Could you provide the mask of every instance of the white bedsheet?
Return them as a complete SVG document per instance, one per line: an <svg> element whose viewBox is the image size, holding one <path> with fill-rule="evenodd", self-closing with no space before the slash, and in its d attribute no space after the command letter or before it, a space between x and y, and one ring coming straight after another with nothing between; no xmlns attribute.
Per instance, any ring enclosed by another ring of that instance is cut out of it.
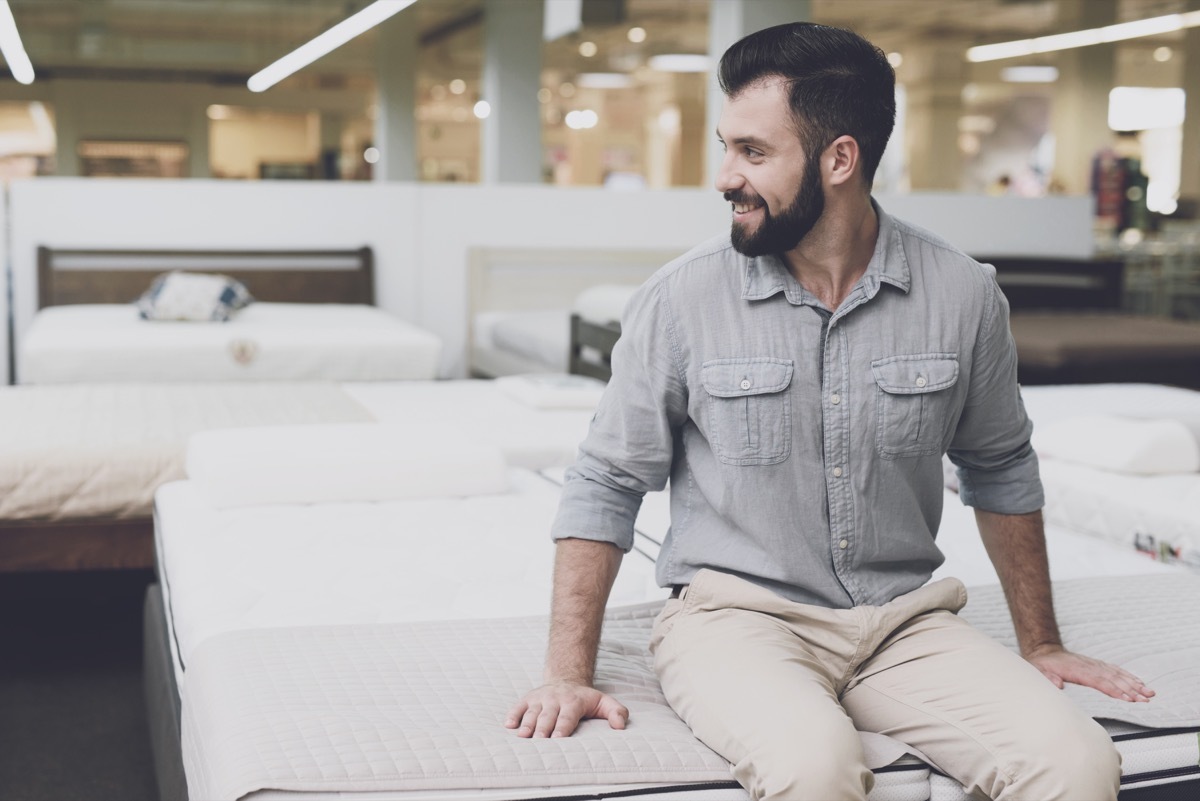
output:
<svg viewBox="0 0 1200 801"><path fill-rule="evenodd" d="M336 304L291 304L255 302L224 323L151 322L139 319L135 305L97 304L51 307L40 311L22 341L18 362L18 380L30 384L130 381L377 380L433 379L437 374L442 343L435 335L371 306Z"/></svg>

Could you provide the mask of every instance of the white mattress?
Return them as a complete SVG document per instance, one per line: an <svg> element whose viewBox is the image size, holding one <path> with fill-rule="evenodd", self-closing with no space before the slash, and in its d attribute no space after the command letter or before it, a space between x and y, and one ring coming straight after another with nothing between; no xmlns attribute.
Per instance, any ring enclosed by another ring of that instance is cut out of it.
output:
<svg viewBox="0 0 1200 801"><path fill-rule="evenodd" d="M139 319L135 305L96 304L50 307L40 311L22 341L17 367L19 383L37 384L128 381L379 380L435 379L442 345L436 336L371 306L334 304L290 304L255 302L224 323L154 322Z"/></svg>
<svg viewBox="0 0 1200 801"><path fill-rule="evenodd" d="M548 534L558 504L558 488L531 471L511 470L512 492L500 495L375 503L268 506L219 511L207 506L194 482L182 481L163 485L156 494L156 538L160 573L177 660L176 669L181 688L186 686L186 667L194 650L209 638L227 631L257 628L501 617L544 614L549 607L554 547ZM652 563L630 559L620 573L610 601L611 605L631 604L666 596L654 583Z"/></svg>
<svg viewBox="0 0 1200 801"><path fill-rule="evenodd" d="M705 781L728 791L729 767L688 734L658 690L646 644L658 603L609 610L597 665L597 685L621 698L631 710L630 727L615 733L602 721L585 722L575 737L524 741L499 725L505 703L539 680L546 624L544 618L387 625L359 625L237 631L210 638L197 650L191 694L184 699L183 754L192 794L204 798L259 798L258 790L301 792L312 798L380 799L646 797L635 784L657 782L649 797L661 797L672 783L683 798L702 798ZM1147 576L1122 578L1123 597L1114 596L1112 580L1088 579L1056 585L1065 642L1071 647L1138 670L1160 693L1148 704L1123 703L1086 688L1069 686L1066 691L1089 715L1106 721L1123 756L1123 789L1198 777L1196 731L1200 729L1200 579L1188 574L1164 578ZM885 771L870 800L965 799L963 788L905 757L902 743L867 733L863 742L868 766ZM1012 648L1014 637L999 587L975 590L962 616Z"/></svg>
<svg viewBox="0 0 1200 801"><path fill-rule="evenodd" d="M525 787L509 778L504 789L463 791L440 779L437 791L372 790L385 785L373 771L384 766L446 764L479 750L476 732L447 731L428 754L405 758L408 739L425 736L393 721L397 706L380 698L381 686L434 705L447 701L413 684L448 671L434 649L425 657L395 643L408 641L414 621L457 620L474 632L492 631L466 619L491 618L500 630L510 615L543 614L548 605L552 552L547 533L557 502L557 488L541 477L518 470L513 476L520 495L455 501L251 509L227 514L205 509L186 482L168 485L159 492L161 570L185 711L185 755L193 788L216 789L229 764L221 749L237 755L238 771L258 759L271 762L282 744L290 764L271 763L270 770L300 770L315 779L304 790L306 798L401 799L494 799L605 795L634 787L570 783L559 788ZM314 690L337 705L337 716L321 715L308 706L259 749L210 735L230 724L224 714L258 719L251 709L267 685L280 688L279 696ZM1195 756L1195 734L1148 734L1137 726L1109 727L1125 736L1126 774L1135 785L1159 780L1155 770L1177 768ZM662 533L665 494L651 495L639 520L638 552L625 558L611 605L664 594L651 580L652 537ZM1053 570L1058 579L1084 573L1184 573L1121 549L1080 562L1096 545L1067 536L1051 548ZM962 788L908 758L881 776L871 801L929 798L962 799ZM985 558L969 512L950 494L943 534L957 575L989 580L976 561ZM497 673L490 694L506 682L535 682L541 646L522 641L511 646L526 654L517 673ZM400 675L376 687L380 664L397 656L426 666L420 676ZM688 798L744 799L744 792L725 785L687 790ZM372 775L367 778L343 759L357 748L367 748ZM300 786L288 783L289 792L252 792L255 801L293 796ZM370 731L344 729L345 713L367 722ZM1153 605L1152 584L1138 585L1138 602ZM673 797L661 787L638 792L638 798ZM973 593L972 607L997 592L993 586ZM418 629L438 638L458 623ZM503 713L489 694L484 718ZM311 744L327 737L342 744L331 749ZM481 712L473 706L454 713L454 720ZM324 643L309 663L307 644ZM329 658L357 666L353 676ZM321 732L305 730L312 725L335 727ZM241 680L258 670L257 684ZM188 684L204 683L192 698ZM190 680L186 670L192 663L199 672ZM637 654L616 648L621 660ZM315 686L303 676L324 675ZM453 656L454 671L468 664ZM346 706L343 697L366 699ZM542 770L540 756L528 770ZM366 651L348 653L366 642Z"/></svg>

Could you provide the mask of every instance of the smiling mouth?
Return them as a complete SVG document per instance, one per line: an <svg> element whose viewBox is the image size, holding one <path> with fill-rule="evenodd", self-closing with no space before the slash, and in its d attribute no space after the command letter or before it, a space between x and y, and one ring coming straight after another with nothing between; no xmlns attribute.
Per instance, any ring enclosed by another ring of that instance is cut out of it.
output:
<svg viewBox="0 0 1200 801"><path fill-rule="evenodd" d="M735 214L747 214L761 207L758 205L754 205L733 203L731 205Z"/></svg>

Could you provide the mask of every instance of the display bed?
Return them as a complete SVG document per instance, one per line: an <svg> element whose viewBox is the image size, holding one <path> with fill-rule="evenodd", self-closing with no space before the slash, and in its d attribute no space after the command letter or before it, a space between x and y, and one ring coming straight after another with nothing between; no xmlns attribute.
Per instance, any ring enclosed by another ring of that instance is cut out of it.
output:
<svg viewBox="0 0 1200 801"><path fill-rule="evenodd" d="M619 733L594 720L568 740L521 740L500 724L510 702L540 681L546 621L531 615L547 608L552 547L546 535L558 496L551 482L520 473L512 483L519 498L481 497L462 501L207 510L189 482L166 486L159 496L160 585L147 596L147 642L159 642L157 652L148 651L147 688L158 743L182 736L180 748L159 748L159 775L164 797L272 799L303 792L305 798L746 798L729 777L728 766L695 740L664 704L645 645L658 602L610 609L598 669L599 683L631 707L631 726ZM1068 646L1127 666L1159 692L1152 704L1125 704L1079 688L1067 689L1092 715L1105 719L1124 757L1123 799L1160 784L1196 781L1200 714L1200 579L1129 552L1114 549L1109 572L1153 573L1055 582L1059 617ZM871 799L963 798L962 789L913 757L894 741L868 734L864 741L879 783ZM639 518L638 547L624 562L613 603L664 593L649 586L655 517ZM1011 646L1013 637L998 587L974 587L964 616ZM983 549L964 549L951 557L950 572L969 572ZM942 538L968 538L966 512L948 516ZM1075 558L1062 543L1051 549L1053 571Z"/></svg>
<svg viewBox="0 0 1200 801"><path fill-rule="evenodd" d="M585 433L603 385L579 376L542 376L526 379L515 377L494 381L215 384L128 384L14 387L0 389L0 477L0 571L149 567L153 560L150 514L153 491L162 483L183 478L183 456L189 436L207 429L307 423L439 421L479 441L497 445L510 465L534 468L571 462Z"/></svg>
<svg viewBox="0 0 1200 801"><path fill-rule="evenodd" d="M218 251L77 250L42 247L38 248L38 313L28 330L19 332L18 377L21 383L137 381L293 380L302 379L352 380L436 378L442 344L434 335L375 308L373 255L370 249L306 251ZM173 270L227 275L244 283L256 301L225 323L152 322L140 319L133 303L159 274Z"/></svg>

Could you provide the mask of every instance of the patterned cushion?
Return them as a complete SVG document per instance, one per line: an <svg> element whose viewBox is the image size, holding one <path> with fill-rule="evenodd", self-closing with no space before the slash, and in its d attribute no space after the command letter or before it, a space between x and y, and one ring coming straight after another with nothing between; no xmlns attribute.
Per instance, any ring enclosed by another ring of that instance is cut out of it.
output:
<svg viewBox="0 0 1200 801"><path fill-rule="evenodd" d="M233 313L250 304L254 300L245 286L241 282L224 275L190 273L174 271L158 276L137 302L140 317L147 320L200 321L228 321Z"/></svg>

